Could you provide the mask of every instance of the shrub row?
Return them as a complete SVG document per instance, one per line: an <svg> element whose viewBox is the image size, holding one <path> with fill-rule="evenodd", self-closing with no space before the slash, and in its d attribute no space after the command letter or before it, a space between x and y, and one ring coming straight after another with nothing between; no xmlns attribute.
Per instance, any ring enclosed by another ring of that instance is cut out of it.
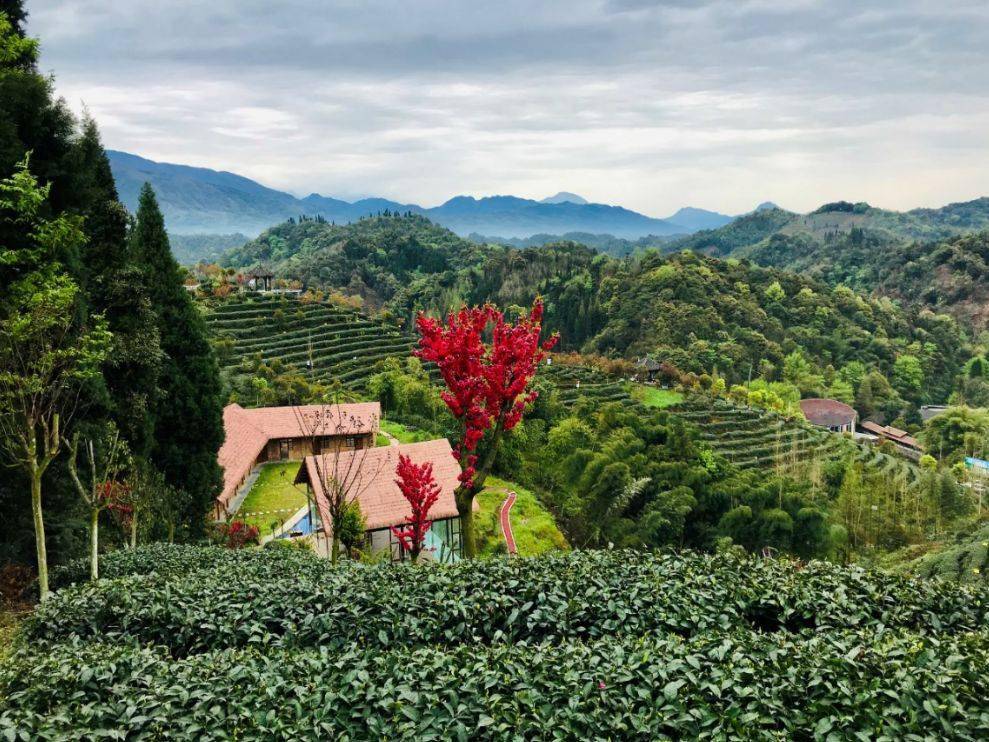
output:
<svg viewBox="0 0 989 742"><path fill-rule="evenodd" d="M216 651L174 661L162 648L65 644L43 653L19 652L0 673L0 697L7 701L0 715L0 733L9 739L84 739L111 736L132 739L651 739L986 739L989 734L989 637L984 633L938 639L874 628L801 637L745 631L713 632L686 640L674 635L542 645L371 650L364 649L288 651L254 648Z"/></svg>
<svg viewBox="0 0 989 742"><path fill-rule="evenodd" d="M987 627L989 589L918 580L815 562L803 567L790 562L729 555L580 552L524 560L467 562L441 569L403 565L347 565L336 568L309 554L254 555L238 551L239 561L204 551L202 567L190 572L186 555L165 563L167 574L156 574L134 554L130 569L145 574L62 589L24 624L30 641L58 641L74 635L87 639L120 639L163 644L177 656L226 647L269 645L288 647L453 644L560 641L669 631L687 636L710 630L748 627L768 632L878 625L928 630L972 630ZM160 551L147 554L150 561L161 562Z"/></svg>
<svg viewBox="0 0 989 742"><path fill-rule="evenodd" d="M234 551L220 546L202 546L178 544L154 543L141 546L135 549L122 549L100 556L100 576L107 579L139 575L156 574L162 577L178 577L200 569L215 568L225 565L235 566L255 562L271 561L272 557L257 550ZM59 589L75 583L86 583L91 575L88 556L54 568L50 575L50 583L53 589Z"/></svg>

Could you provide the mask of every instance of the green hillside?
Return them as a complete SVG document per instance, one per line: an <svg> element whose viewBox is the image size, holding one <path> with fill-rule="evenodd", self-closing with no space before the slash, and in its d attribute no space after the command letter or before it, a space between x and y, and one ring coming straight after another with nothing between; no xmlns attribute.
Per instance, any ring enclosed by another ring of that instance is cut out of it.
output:
<svg viewBox="0 0 989 742"><path fill-rule="evenodd" d="M989 584L989 526L983 518L938 539L903 549L888 556L881 561L882 565L898 572L921 577L934 577L967 583L984 585Z"/></svg>
<svg viewBox="0 0 989 742"><path fill-rule="evenodd" d="M762 243L739 252L757 263L808 274L833 285L841 283L860 290L891 297L908 306L919 306L950 314L965 328L976 333L989 328L989 232L970 233L937 241L917 241L906 243L883 241L862 232L855 232L821 242L799 236L776 235Z"/></svg>
<svg viewBox="0 0 989 742"><path fill-rule="evenodd" d="M669 250L687 249L723 256L730 255L747 246L755 245L778 233L789 236L801 235L822 241L859 231L888 242L932 241L989 228L989 196L966 202L954 203L938 208L923 208L900 212L873 207L868 204L842 201L826 204L807 214L798 214L779 209L764 210L745 215L719 229L705 230L669 243Z"/></svg>
<svg viewBox="0 0 989 742"><path fill-rule="evenodd" d="M262 365L283 373L292 369L309 382L327 383L333 380L350 389L361 387L372 373L377 362L390 357L406 357L412 349L412 339L392 324L372 319L356 311L335 307L326 303L309 303L286 297L257 297L225 301L207 313L207 323L219 355L224 376L232 387L242 386L246 380L255 376ZM306 367L311 359L312 369Z"/></svg>
<svg viewBox="0 0 989 742"><path fill-rule="evenodd" d="M545 329L561 333L560 348L630 358L651 354L695 373L718 371L734 384L769 363L768 379L779 379L785 356L799 350L822 374L829 365L837 369L854 360L889 376L899 354L919 355L926 371L921 389L912 391L913 403L946 399L964 352L958 330L926 315L903 311L890 302L871 299L791 272L756 267L746 262L717 260L684 253L663 256L653 252L620 261L571 242L521 250L472 244L419 216L390 215L341 226L311 222L281 224L225 258L227 265L243 267L265 261L279 277L302 280L307 287L329 289L360 296L370 307L385 307L408 323L417 311L444 312L463 303L493 302L502 307L530 305L537 295L546 301ZM774 220L783 212L766 210L745 219Z"/></svg>
<svg viewBox="0 0 989 742"><path fill-rule="evenodd" d="M965 328L979 332L989 327L989 295L986 291L989 217L989 197L938 208L897 212L844 202L831 203L805 216L777 210L746 215L719 229L703 231L669 244L670 250L683 249L725 257L745 258L757 264L799 273L833 285L843 284L860 291L890 297L911 305L949 313Z"/></svg>

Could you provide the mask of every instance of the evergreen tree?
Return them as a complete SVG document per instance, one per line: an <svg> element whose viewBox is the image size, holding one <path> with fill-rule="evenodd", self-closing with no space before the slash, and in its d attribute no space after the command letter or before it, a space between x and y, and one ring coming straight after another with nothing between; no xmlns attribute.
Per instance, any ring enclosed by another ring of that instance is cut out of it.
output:
<svg viewBox="0 0 989 742"><path fill-rule="evenodd" d="M223 439L221 389L218 366L207 336L206 326L184 286L180 268L171 253L162 215L151 185L144 184L130 243L144 274L145 284L157 320L163 359L159 385L160 395L154 410L154 439L150 458L162 472L167 483L184 495L177 520L193 533L199 532L221 486L222 478L216 456Z"/></svg>
<svg viewBox="0 0 989 742"><path fill-rule="evenodd" d="M3 0L0 4L0 176L9 177L30 152L30 169L41 184L50 186L44 216L61 213L78 202L72 186L72 173L70 159L75 122L65 103L54 96L51 78L37 71L38 41L24 37L23 24L26 14L21 0ZM75 264L65 261L71 269Z"/></svg>
<svg viewBox="0 0 989 742"><path fill-rule="evenodd" d="M104 389L91 391L89 418L109 417L116 423L133 455L143 457L149 453L153 431L152 411L155 401L162 354L160 349L158 325L141 269L135 262L128 243L128 214L118 198L114 180L95 122L87 116L75 146L73 156L76 187L83 205L84 227L88 240L83 252L85 273L82 278L91 311L104 316L113 335L113 349L103 369Z"/></svg>

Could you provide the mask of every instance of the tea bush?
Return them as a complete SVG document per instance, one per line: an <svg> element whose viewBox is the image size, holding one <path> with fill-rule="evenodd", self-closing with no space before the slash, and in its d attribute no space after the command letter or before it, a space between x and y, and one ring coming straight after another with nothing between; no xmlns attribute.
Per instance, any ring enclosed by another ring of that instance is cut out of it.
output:
<svg viewBox="0 0 989 742"><path fill-rule="evenodd" d="M105 578L114 578L126 576L155 574L172 577L180 576L199 569L211 568L225 564L235 566L255 561L268 561L268 557L261 557L257 552L249 551L234 553L228 549L217 546L200 546L157 543L140 546L134 549L122 549L100 556L100 575ZM50 580L52 587L56 589L73 584L87 582L90 577L90 566L88 557L52 569Z"/></svg>
<svg viewBox="0 0 989 742"><path fill-rule="evenodd" d="M118 736L133 739L503 739L878 739L985 739L989 732L989 679L984 671L989 658L989 640L985 632L936 639L913 633L872 628L803 635L715 630L689 639L668 635L554 644L408 649L273 650L257 647L209 652L174 661L163 648L66 642L43 656L18 655L0 674L0 696L7 708L0 712L0 732L9 738L54 739Z"/></svg>
<svg viewBox="0 0 989 742"><path fill-rule="evenodd" d="M171 560L162 549L124 558L115 572L133 571L131 576L61 590L25 623L25 635L33 641L58 641L71 637L152 642L168 647L175 656L221 648L259 645L342 648L355 643L365 646L542 642L667 632L689 636L714 629L749 628L770 632L857 626L901 627L922 630L974 630L987 626L988 589L898 577L816 562L806 565L727 554L590 552L527 559L469 562L443 568L394 564L334 566L310 554L295 552L201 550L201 567L193 568L186 550Z"/></svg>
<svg viewBox="0 0 989 742"><path fill-rule="evenodd" d="M107 555L104 565L113 579L64 587L25 621L13 651L0 667L0 739L450 739L989 739L989 629L986 588L904 578L834 565L767 560L733 554L586 552L453 565L332 565L305 551L154 546Z"/></svg>

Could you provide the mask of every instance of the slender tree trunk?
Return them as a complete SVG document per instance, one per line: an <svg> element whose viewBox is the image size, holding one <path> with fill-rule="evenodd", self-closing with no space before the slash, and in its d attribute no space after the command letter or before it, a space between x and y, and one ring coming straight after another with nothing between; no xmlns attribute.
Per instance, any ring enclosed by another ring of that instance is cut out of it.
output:
<svg viewBox="0 0 989 742"><path fill-rule="evenodd" d="M338 529L334 529L334 531L331 542L331 563L336 564L339 558L340 544L339 538L336 534Z"/></svg>
<svg viewBox="0 0 989 742"><path fill-rule="evenodd" d="M463 541L463 557L468 558L475 558L477 554L477 544L473 513L473 507L474 493L461 487L455 493L455 498L461 525L461 537Z"/></svg>
<svg viewBox="0 0 989 742"><path fill-rule="evenodd" d="M169 520L168 525L168 543L173 545L174 541L175 527L174 521Z"/></svg>
<svg viewBox="0 0 989 742"><path fill-rule="evenodd" d="M91 580L95 582L99 579L98 548L98 531L99 509L92 507L90 515L90 552Z"/></svg>
<svg viewBox="0 0 989 742"><path fill-rule="evenodd" d="M131 549L136 548L137 538L137 510L136 508L131 512L130 527L130 541L129 545Z"/></svg>
<svg viewBox="0 0 989 742"><path fill-rule="evenodd" d="M500 422L494 430L489 449L477 470L473 480L473 485L470 489L460 486L454 493L461 525L461 533L463 541L463 557L468 558L475 558L478 552L476 532L474 526L473 504L476 493L483 489L487 477L494 463L503 430Z"/></svg>
<svg viewBox="0 0 989 742"><path fill-rule="evenodd" d="M30 470L32 511L35 531L38 569L38 578L40 599L43 603L49 596L49 587L46 543L42 510L41 491L42 472L32 460Z"/></svg>

